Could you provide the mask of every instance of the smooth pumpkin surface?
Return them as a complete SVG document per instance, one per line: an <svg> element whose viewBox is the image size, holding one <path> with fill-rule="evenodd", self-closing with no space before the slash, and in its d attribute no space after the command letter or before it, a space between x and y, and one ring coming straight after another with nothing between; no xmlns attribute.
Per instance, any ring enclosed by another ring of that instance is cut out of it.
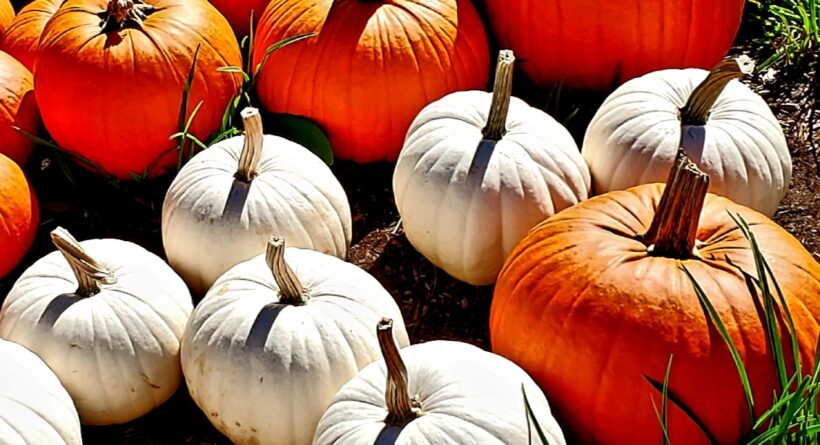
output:
<svg viewBox="0 0 820 445"><path fill-rule="evenodd" d="M35 0L21 9L8 28L0 48L21 62L28 70L33 72L34 62L39 46L39 41L46 24L63 2L63 0Z"/></svg>
<svg viewBox="0 0 820 445"><path fill-rule="evenodd" d="M146 0L142 5L151 7L139 30L134 20L125 21L124 27L113 26L112 31L104 32L101 19L112 2L125 2L121 0L69 0L63 4L44 29L35 66L35 83L37 99L45 125L56 142L62 147L91 161L108 173L127 180L133 174L160 174L163 168L176 165L178 140L168 140L179 128L179 116L183 89L197 47L196 71L189 95L188 116L198 102L203 101L189 132L202 140L219 128L225 107L241 85L241 75L216 71L224 65L241 66L240 50L229 25L219 12L205 0Z"/></svg>
<svg viewBox="0 0 820 445"><path fill-rule="evenodd" d="M39 222L39 209L38 202L33 189L27 180L23 172L17 164L6 156L0 154L0 249L3 253L0 257L0 279L14 269L29 249L35 237Z"/></svg>
<svg viewBox="0 0 820 445"><path fill-rule="evenodd" d="M750 426L740 380L726 345L708 319L681 266L687 266L715 307L746 363L760 415L778 384L762 321L739 268L756 276L750 246L727 212L740 214L749 224L784 293L799 336L800 347L808 367L813 363L820 316L820 266L795 238L761 214L713 194L707 195L694 242L700 257L682 260L651 256L638 237L650 228L664 185L650 184L598 196L549 218L530 232L513 252L499 275L491 310L490 329L493 351L509 358L529 372L549 396L559 422L582 443L618 443L627 436L633 444L656 444L662 435L649 395L661 398L643 376L662 382L670 354L674 355L669 389L697 415L719 443L737 443ZM679 409L670 407L671 443L706 444L706 438Z"/></svg>
<svg viewBox="0 0 820 445"><path fill-rule="evenodd" d="M239 39L249 35L251 20L251 12L253 12L253 23L255 27L263 13L264 10L270 0L209 0L225 17L231 25L236 35Z"/></svg>
<svg viewBox="0 0 820 445"><path fill-rule="evenodd" d="M259 23L253 54L254 67L260 62L267 47L286 38L312 32L318 35L272 53L258 77L258 94L267 110L305 116L314 120L326 130L336 157L361 162L392 161L397 158L407 131L416 114L426 105L454 91L485 88L489 67L487 38L482 23L470 1L447 0L339 1L274 0L268 6Z"/></svg>
<svg viewBox="0 0 820 445"><path fill-rule="evenodd" d="M34 144L27 136L12 127L16 126L34 135L39 131L41 124L33 89L32 75L28 69L7 53L0 51L0 154L4 154L19 164L24 165L30 157Z"/></svg>
<svg viewBox="0 0 820 445"><path fill-rule="evenodd" d="M544 87L560 82L565 86L606 91L630 79L658 69L695 67L710 68L722 58L731 46L741 21L745 0L619 0L586 2L575 0L485 0L490 28L501 46L513 49L523 60L521 68L537 84Z"/></svg>

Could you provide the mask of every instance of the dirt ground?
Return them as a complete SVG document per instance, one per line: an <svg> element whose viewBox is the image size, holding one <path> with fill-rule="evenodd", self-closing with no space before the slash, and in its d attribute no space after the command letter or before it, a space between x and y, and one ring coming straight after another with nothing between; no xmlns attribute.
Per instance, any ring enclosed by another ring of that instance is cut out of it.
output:
<svg viewBox="0 0 820 445"><path fill-rule="evenodd" d="M489 350L488 317L493 287L474 287L458 282L433 266L412 248L401 231L391 189L392 165L377 164L361 166L338 161L333 168L346 190L352 206L354 237L348 260L370 272L389 290L401 307L413 342L441 339L462 340ZM53 249L48 233L58 225L68 228L78 239L113 237L133 241L162 256L160 213L163 198L171 178L165 177L146 182L109 183L70 165L71 180L61 168L61 155L43 147L26 168L37 192L42 206L41 227L35 244L18 269L0 282L0 298L4 297L20 273L34 261ZM818 58L815 54L814 60L778 73L769 82L760 75L744 80L766 99L783 126L793 155L794 174L789 192L774 219L800 240L820 262L820 152L820 119L815 118L818 111ZM169 402L148 415L126 425L84 428L85 444L230 444L209 423L192 402L184 385ZM526 84L525 76L517 74L515 94L548 111L568 126L580 144L586 124L604 97L563 91L558 99L557 91L538 92ZM746 53L760 61L761 53L743 32L731 54Z"/></svg>

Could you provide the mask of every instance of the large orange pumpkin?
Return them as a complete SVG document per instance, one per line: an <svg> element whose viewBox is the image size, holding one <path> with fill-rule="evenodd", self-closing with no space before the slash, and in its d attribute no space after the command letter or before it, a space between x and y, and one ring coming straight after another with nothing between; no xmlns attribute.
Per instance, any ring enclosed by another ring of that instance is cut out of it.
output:
<svg viewBox="0 0 820 445"><path fill-rule="evenodd" d="M156 174L177 162L176 141L168 138L179 130L179 114L184 85L197 47L196 71L189 95L188 115L201 100L202 104L189 131L200 139L205 139L220 126L224 110L241 85L240 74L219 72L218 68L228 65L241 66L240 49L227 20L206 0L67 0L45 26L35 64L35 89L44 124L57 144L97 165L101 169L120 178L128 178L133 174Z"/></svg>
<svg viewBox="0 0 820 445"><path fill-rule="evenodd" d="M715 307L746 363L759 416L768 405L779 384L761 316L762 298L753 299L740 269L757 276L750 245L728 213L739 214L748 222L783 291L794 321L805 366L813 364L820 319L820 266L796 239L763 215L711 193L703 200L708 184L691 188L692 182L680 181L673 185L651 184L601 195L551 217L531 231L514 250L500 273L492 304L490 326L493 351L512 359L530 373L548 395L561 424L581 443L660 444L662 435L650 396L660 407L660 394L646 379L662 382L669 358L673 354L669 391L695 414L718 443L740 443L741 436L751 429L741 383L728 348L705 313L682 267L688 268ZM670 402L669 430L672 444L708 444L707 438L677 406ZM663 191L669 190L666 210L658 210Z"/></svg>
<svg viewBox="0 0 820 445"><path fill-rule="evenodd" d="M35 237L39 222L39 206L33 189L18 164L0 153L0 253L0 279L14 269L27 252Z"/></svg>
<svg viewBox="0 0 820 445"><path fill-rule="evenodd" d="M317 36L273 52L258 78L258 92L263 105L271 111L306 116L318 122L327 132L337 158L365 162L396 159L411 121L424 106L454 91L485 88L489 70L489 54L485 31L474 7L468 0L403 0L381 1L339 0L272 0L260 20L253 52L253 64L259 64L269 46L285 38L305 33L318 32Z"/></svg>
<svg viewBox="0 0 820 445"><path fill-rule="evenodd" d="M35 0L22 8L6 31L1 49L14 57L24 65L28 70L33 72L34 61L39 44L39 40L46 24L62 4L63 0Z"/></svg>
<svg viewBox="0 0 820 445"><path fill-rule="evenodd" d="M255 27L269 1L270 0L210 0L211 3L224 15L231 25L237 37L241 39L249 34L251 19L251 11L253 11L253 23Z"/></svg>
<svg viewBox="0 0 820 445"><path fill-rule="evenodd" d="M600 90L606 90L630 79L659 69L693 67L709 69L722 58L731 46L740 24L745 0L621 0L599 1L559 0L485 0L488 12L489 25L502 47L513 49L522 60L521 69L541 87L561 82L567 86Z"/></svg>
<svg viewBox="0 0 820 445"><path fill-rule="evenodd" d="M2 42L4 38L5 31L11 23L15 15L14 9L9 0L0 0L0 42Z"/></svg>
<svg viewBox="0 0 820 445"><path fill-rule="evenodd" d="M32 87L32 75L24 66L15 59L4 52L0 51L0 154L4 154L21 165L25 164L31 153L34 144L27 136L12 127L17 126L29 133L36 134L40 127L40 120Z"/></svg>

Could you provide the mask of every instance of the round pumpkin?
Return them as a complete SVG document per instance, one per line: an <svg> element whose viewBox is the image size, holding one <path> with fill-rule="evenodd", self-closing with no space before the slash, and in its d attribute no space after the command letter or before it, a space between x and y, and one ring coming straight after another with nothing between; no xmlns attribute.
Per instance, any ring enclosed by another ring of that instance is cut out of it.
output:
<svg viewBox="0 0 820 445"><path fill-rule="evenodd" d="M0 44L4 39L5 33L7 29L13 20L15 15L14 9L9 0L0 0Z"/></svg>
<svg viewBox="0 0 820 445"><path fill-rule="evenodd" d="M549 398L563 427L581 443L608 443L657 444L662 436L652 399L660 407L660 391L649 382L663 382L669 359L673 357L668 389L676 402L669 402L669 433L672 444L739 443L751 427L740 378L730 352L701 303L685 270L699 283L737 346L750 378L758 416L768 407L779 384L762 314L762 298L750 295L750 277L757 277L753 251L733 216L746 220L782 289L784 300L791 311L805 370L813 365L820 319L820 266L796 239L762 214L707 192L707 177L681 152L668 184L649 184L598 196L545 220L524 238L505 263L498 280L491 309L490 330L493 351L513 360L534 377ZM689 407L689 416L678 407ZM703 430L691 419L698 418Z"/></svg>
<svg viewBox="0 0 820 445"><path fill-rule="evenodd" d="M752 61L743 57L720 62L710 73L700 69L670 70L655 72L627 82L610 95L596 113L586 131L582 152L593 176L593 190L598 193L625 189L636 185L663 181L674 161L679 144L699 167L711 176L710 191L770 216L776 212L779 203L788 190L792 169L792 161L785 137L778 121L762 98L735 79L752 70Z"/></svg>
<svg viewBox="0 0 820 445"><path fill-rule="evenodd" d="M203 296L219 276L238 263L248 260L264 252L270 235L275 233L287 236L293 246L312 249L344 259L351 241L352 231L351 211L344 189L323 161L304 147L278 136L264 135L259 110L248 108L242 111L246 134L225 140L194 156L176 176L165 197L162 213L162 240L170 265L183 277L196 296Z"/></svg>
<svg viewBox="0 0 820 445"><path fill-rule="evenodd" d="M528 230L547 217L587 198L590 187L589 171L570 133L550 116L517 98L510 97L514 57L511 51L502 51L499 57L494 93L467 91L453 93L425 107L416 118L411 126L394 172L393 186L396 203L406 235L411 244L433 263L458 279L471 284L481 285L493 283L506 257Z"/></svg>
<svg viewBox="0 0 820 445"><path fill-rule="evenodd" d="M39 223L39 205L34 191L19 165L0 153L0 252L0 278L4 277L15 268L26 254L34 240Z"/></svg>
<svg viewBox="0 0 820 445"><path fill-rule="evenodd" d="M585 2L574 0L485 0L490 28L501 46L513 49L523 60L521 68L538 86L545 87L558 83L569 87L599 90L608 90L627 80L660 69L693 67L710 68L724 56L731 46L741 22L745 0L682 0L671 2L667 0L620 0Z"/></svg>
<svg viewBox="0 0 820 445"><path fill-rule="evenodd" d="M32 76L28 69L7 53L0 51L0 153L9 157L22 166L28 161L34 145L31 139L24 134L14 128L15 126L31 134L35 134L39 131L41 124L33 89Z"/></svg>
<svg viewBox="0 0 820 445"><path fill-rule="evenodd" d="M71 398L54 373L38 356L19 344L0 339L0 378L0 443L7 445L82 445L80 421Z"/></svg>
<svg viewBox="0 0 820 445"><path fill-rule="evenodd" d="M313 445L345 444L352 445L366 445L388 443L396 445L479 444L493 445L537 443L533 418L537 421L550 444L561 445L566 443L560 427L552 416L548 402L533 380L520 368L508 360L465 343L450 341L435 341L409 346L399 351L392 334L392 320L384 319L378 325L378 337L384 359L369 365L339 391L320 421ZM526 411L525 396L532 413Z"/></svg>
<svg viewBox="0 0 820 445"><path fill-rule="evenodd" d="M237 37L241 39L249 35L251 23L251 18L253 18L253 26L256 26L265 8L271 0L209 0L225 17L231 25Z"/></svg>
<svg viewBox="0 0 820 445"><path fill-rule="evenodd" d="M64 0L35 0L21 9L8 28L5 37L0 48L18 60L30 71L34 72L34 62L39 46L39 41L46 24L62 4Z"/></svg>
<svg viewBox="0 0 820 445"><path fill-rule="evenodd" d="M166 167L177 166L179 141L169 138L180 130L180 112L184 86L196 54L195 73L188 96L186 121L198 103L202 103L188 132L202 140L219 129L225 109L241 86L241 74L216 71L223 66L241 66L240 50L228 23L214 7L204 0L67 0L45 26L35 64L35 89L44 124L58 145L83 158L94 167L122 179L130 179L132 175L161 174Z"/></svg>
<svg viewBox="0 0 820 445"><path fill-rule="evenodd" d="M473 5L468 0L400 0L396 1L276 0L269 4L259 22L253 53L253 65L257 66L262 60L268 47L286 38L307 33L319 35L271 53L258 76L258 91L261 102L270 111L304 116L312 119L325 129L337 158L360 162L393 161L397 158L409 126L419 111L427 104L455 91L485 88L489 67L487 38L483 26Z"/></svg>
<svg viewBox="0 0 820 445"><path fill-rule="evenodd" d="M410 344L401 319L401 312L390 294L367 272L335 257L309 250L285 247L283 238L272 238L265 254L239 264L222 275L195 310L185 331L182 346L182 366L191 396L216 428L237 444L280 445L310 444L319 419L340 387L356 375L359 369L379 358L379 345L372 328L383 316L396 318L398 342L403 346Z"/></svg>
<svg viewBox="0 0 820 445"><path fill-rule="evenodd" d="M179 343L184 327L193 308L192 300L184 283L163 260L136 244L116 239L97 239L78 242L61 227L50 233L58 250L43 257L26 270L14 284L0 310L0 337L20 343L39 355L55 372L74 400L83 424L100 425L124 423L140 417L164 402L174 394L182 378L179 361Z"/></svg>

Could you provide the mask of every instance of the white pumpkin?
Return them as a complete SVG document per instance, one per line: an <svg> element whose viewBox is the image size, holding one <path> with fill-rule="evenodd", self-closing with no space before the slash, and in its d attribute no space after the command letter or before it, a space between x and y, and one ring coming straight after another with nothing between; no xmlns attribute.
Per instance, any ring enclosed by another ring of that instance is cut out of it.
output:
<svg viewBox="0 0 820 445"><path fill-rule="evenodd" d="M372 327L383 316L395 317L399 326L397 336L401 345L409 344L397 304L375 279L362 269L331 256L306 249L285 248L281 237L270 241L266 253L236 266L220 277L195 310L186 329L182 345L182 367L191 396L217 429L237 444L263 444L289 445L310 444L319 419L336 392L363 367L380 357L378 342Z"/></svg>
<svg viewBox="0 0 820 445"><path fill-rule="evenodd" d="M19 344L0 339L0 418L0 445L82 445L80 421L76 410L71 398L54 373L38 356Z"/></svg>
<svg viewBox="0 0 820 445"><path fill-rule="evenodd" d="M590 174L570 133L550 116L511 96L513 53L502 50L497 67L494 94L478 91L465 91L453 93L425 107L411 125L394 171L393 184L395 200L408 241L431 262L459 280L478 285L493 284L506 257L527 231L544 219L587 198L590 186Z"/></svg>
<svg viewBox="0 0 820 445"><path fill-rule="evenodd" d="M654 72L632 80L619 87L606 99L589 124L583 144L582 153L588 164L593 178L593 191L598 194L653 182L664 182L675 160L678 148L682 146L688 155L711 179L709 191L771 216L788 189L792 170L791 157L780 125L763 99L737 80L752 69L753 62L745 57L723 61L711 73L700 69L673 69Z"/></svg>
<svg viewBox="0 0 820 445"><path fill-rule="evenodd" d="M180 337L193 307L191 296L184 282L160 258L135 244L117 239L97 239L78 242L61 227L52 231L52 238L58 249L37 261L21 275L10 291L0 310L0 337L20 343L40 356L56 374L73 399L83 423L98 425L124 423L144 415L173 395L181 381L179 358Z"/></svg>
<svg viewBox="0 0 820 445"><path fill-rule="evenodd" d="M532 417L536 419L550 445L566 444L561 428L553 417L547 400L533 380L520 368L509 360L465 343L450 341L436 341L413 345L398 351L393 340L391 320L383 320L378 325L378 335L385 359L368 366L340 390L321 419L313 443L317 445L343 444L348 445L367 445L387 443L394 445L445 445L449 444L514 445L541 444ZM525 405L524 393L532 411L529 417Z"/></svg>
<svg viewBox="0 0 820 445"><path fill-rule="evenodd" d="M281 137L263 134L261 118L257 109L247 108L242 112L246 135L227 139L197 154L182 168L172 183L164 200L161 222L163 245L170 264L186 282L196 296L204 295L216 279L234 265L263 253L268 239L274 233L285 235L292 246L312 249L344 259L351 241L352 233L351 213L347 197L341 185L324 162L304 147Z"/></svg>

